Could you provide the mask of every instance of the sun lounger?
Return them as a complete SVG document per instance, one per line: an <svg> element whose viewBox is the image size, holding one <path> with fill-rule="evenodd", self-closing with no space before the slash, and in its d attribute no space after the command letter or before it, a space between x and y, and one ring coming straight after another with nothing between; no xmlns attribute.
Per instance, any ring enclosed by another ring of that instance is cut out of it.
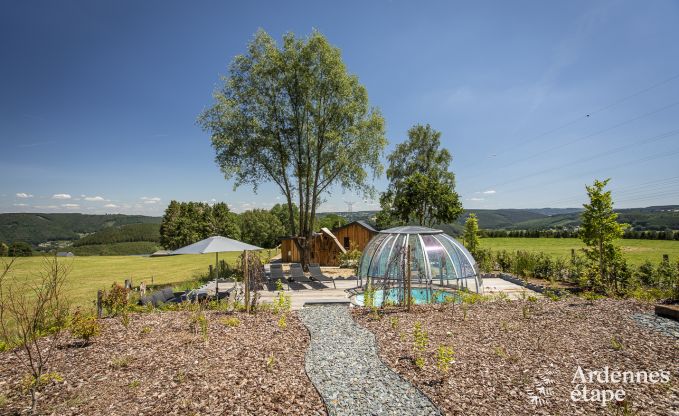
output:
<svg viewBox="0 0 679 416"><path fill-rule="evenodd" d="M329 287L318 281L310 279L305 275L301 266L295 262L290 265L291 277L295 282L299 283L303 283L309 286L313 289L324 289Z"/></svg>
<svg viewBox="0 0 679 416"><path fill-rule="evenodd" d="M281 264L271 264L270 269L269 282L266 286L271 290L275 290L276 286L276 281L280 280L282 284L283 282L288 283L288 288L290 288L289 283L285 277Z"/></svg>
<svg viewBox="0 0 679 416"><path fill-rule="evenodd" d="M334 287L336 288L335 280L323 274L322 270L318 264L309 264L309 271L312 279L313 279L319 282L332 282Z"/></svg>

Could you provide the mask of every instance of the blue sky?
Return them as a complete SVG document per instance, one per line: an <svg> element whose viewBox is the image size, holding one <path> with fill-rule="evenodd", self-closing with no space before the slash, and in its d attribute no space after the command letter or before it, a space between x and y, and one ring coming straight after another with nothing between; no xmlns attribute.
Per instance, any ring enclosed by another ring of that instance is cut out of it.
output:
<svg viewBox="0 0 679 416"><path fill-rule="evenodd" d="M247 187L234 191L217 168L208 136L196 124L196 118L212 101L212 95L233 56L242 53L259 27L278 39L288 30L303 36L316 27L341 49L346 66L367 87L371 103L384 113L390 150L405 139L407 129L415 123L429 123L442 133L442 143L453 155L458 190L466 208L572 207L585 202L584 185L609 176L618 208L679 203L679 3L675 1L462 2L434 1L281 2L59 1L30 2L9 0L1 3L0 24L0 212L64 212L161 214L170 200L225 201L236 211L269 206L281 200L273 186L262 186L256 195ZM357 201L353 209L376 209L376 202L335 189L320 211L346 210L345 201ZM373 182L379 191L386 189L385 177Z"/></svg>

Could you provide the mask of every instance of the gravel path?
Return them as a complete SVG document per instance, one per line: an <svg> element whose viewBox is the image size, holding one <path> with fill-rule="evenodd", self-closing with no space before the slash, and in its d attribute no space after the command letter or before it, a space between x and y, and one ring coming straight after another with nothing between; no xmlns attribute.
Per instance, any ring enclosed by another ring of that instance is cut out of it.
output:
<svg viewBox="0 0 679 416"><path fill-rule="evenodd" d="M355 324L346 306L338 305L316 305L304 307L299 313L300 318L310 331L311 337L305 360L306 371L323 398L331 415L440 415L439 411L426 396L387 367L378 357L374 334Z"/></svg>
<svg viewBox="0 0 679 416"><path fill-rule="evenodd" d="M657 331L671 337L673 337L679 340L679 323L667 318L658 316L652 313L644 314L639 313L632 316L632 319L641 325Z"/></svg>

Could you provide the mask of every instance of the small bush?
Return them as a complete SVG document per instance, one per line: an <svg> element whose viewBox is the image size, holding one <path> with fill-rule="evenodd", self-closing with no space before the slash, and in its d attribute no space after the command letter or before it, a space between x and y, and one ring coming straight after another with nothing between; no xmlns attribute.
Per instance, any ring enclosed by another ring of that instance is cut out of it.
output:
<svg viewBox="0 0 679 416"><path fill-rule="evenodd" d="M113 369L117 369L126 368L131 364L133 360L133 356L129 356L125 355L127 356L123 356L115 358L111 361L110 365Z"/></svg>
<svg viewBox="0 0 679 416"><path fill-rule="evenodd" d="M441 373L448 373L450 366L454 361L454 352L453 348L441 345L437 350L437 367Z"/></svg>
<svg viewBox="0 0 679 416"><path fill-rule="evenodd" d="M124 311L128 305L128 298L129 290L117 283L113 283L109 291L105 292L102 301L102 305L106 310L108 315L116 316Z"/></svg>
<svg viewBox="0 0 679 416"><path fill-rule="evenodd" d="M192 330L196 336L200 334L205 342L207 343L209 339L208 326L208 321L207 317L203 311L199 311L191 315L190 320L190 325Z"/></svg>
<svg viewBox="0 0 679 416"><path fill-rule="evenodd" d="M241 322L239 318L233 317L228 317L220 320L221 321L219 322L228 327L236 327L240 326Z"/></svg>
<svg viewBox="0 0 679 416"><path fill-rule="evenodd" d="M624 348L624 344L623 346L622 340L615 336L614 335L611 339L610 343L612 348L616 351L622 351Z"/></svg>
<svg viewBox="0 0 679 416"><path fill-rule="evenodd" d="M132 388L138 388L141 384L142 383L138 380L133 380L133 381L129 383L129 387Z"/></svg>
<svg viewBox="0 0 679 416"><path fill-rule="evenodd" d="M87 345L91 339L99 335L101 331L101 327L96 317L92 314L83 313L80 309L77 309L71 317L70 322L69 329L72 336L83 341Z"/></svg>
<svg viewBox="0 0 679 416"><path fill-rule="evenodd" d="M59 374L55 372L47 372L49 373L44 373L39 377L37 378L30 374L26 374L22 381L22 389L27 392L33 389L40 389L45 386L53 382L62 382L64 381L63 377Z"/></svg>
<svg viewBox="0 0 679 416"><path fill-rule="evenodd" d="M398 317L390 317L390 324L392 329L396 330L398 327L399 321Z"/></svg>
<svg viewBox="0 0 679 416"><path fill-rule="evenodd" d="M278 327L283 330L285 330L287 327L286 316L285 314L281 314L279 319L278 322Z"/></svg>
<svg viewBox="0 0 679 416"><path fill-rule="evenodd" d="M266 366L267 372L271 372L272 371L275 364L275 357L273 353L272 353L267 357Z"/></svg>
<svg viewBox="0 0 679 416"><path fill-rule="evenodd" d="M140 334L141 336L147 335L152 331L151 327L147 326L145 326L141 329Z"/></svg>
<svg viewBox="0 0 679 416"><path fill-rule="evenodd" d="M425 362L424 354L425 354L428 344L429 340L427 331L422 328L422 323L418 321L414 323L413 338L413 350L415 357L415 364L419 369L423 369Z"/></svg>

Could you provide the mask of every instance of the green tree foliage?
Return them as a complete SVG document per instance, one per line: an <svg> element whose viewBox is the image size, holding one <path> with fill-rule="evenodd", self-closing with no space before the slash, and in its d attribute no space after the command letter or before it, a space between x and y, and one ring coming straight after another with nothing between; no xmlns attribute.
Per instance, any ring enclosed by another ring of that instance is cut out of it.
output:
<svg viewBox="0 0 679 416"><path fill-rule="evenodd" d="M285 34L281 47L265 31L259 30L248 47L247 53L234 58L222 88L214 94L216 103L200 116L199 123L209 133L216 153L216 161L227 179L234 179L234 188L249 183L255 190L263 182L273 182L287 200L289 224L294 224L293 197L298 204L299 223L293 235L298 235L303 254L302 263L308 263L310 253L308 243L311 239L317 206L326 192L335 185L369 194L374 190L367 180L369 169L375 176L381 172L380 155L386 145L383 119L379 111L369 106L367 91L359 82L357 77L348 73L339 50L331 45L323 35L316 31L306 38L298 38L292 33Z"/></svg>
<svg viewBox="0 0 679 416"><path fill-rule="evenodd" d="M292 222L290 221L289 212L288 208L286 204L276 204L271 208L270 212L277 217L285 229L285 232L289 235L295 235L298 228L299 220L299 210L296 204L292 203L293 218Z"/></svg>
<svg viewBox="0 0 679 416"><path fill-rule="evenodd" d="M217 235L240 240L240 231L237 214L231 212L226 203L217 203L213 205L200 202L179 202L172 200L168 206L163 217L160 228L160 244L167 249L175 249L191 244L208 237Z"/></svg>
<svg viewBox="0 0 679 416"><path fill-rule="evenodd" d="M25 257L32 256L32 250L31 246L27 243L22 241L17 241L9 245L8 250L8 255L12 257Z"/></svg>
<svg viewBox="0 0 679 416"><path fill-rule="evenodd" d="M91 245L97 245L117 243L128 242L140 242L144 241L151 242L159 242L160 236L160 228L159 224L131 224L118 227L109 227L90 235L84 237L74 242L73 245L75 247Z"/></svg>
<svg viewBox="0 0 679 416"><path fill-rule="evenodd" d="M316 223L315 230L318 231L322 228L327 228L331 230L342 226L347 224L348 222L346 218L338 214L330 213L317 218Z"/></svg>
<svg viewBox="0 0 679 416"><path fill-rule="evenodd" d="M463 238L464 243L465 247L469 250L472 256L476 257L478 252L480 243L478 235L479 233L478 221L475 214L471 213L465 222Z"/></svg>
<svg viewBox="0 0 679 416"><path fill-rule="evenodd" d="M616 268L619 269L619 261L622 257L619 252L619 248L614 245L614 241L622 237L626 226L617 222L618 214L614 212L611 191L603 191L610 179L602 181L595 180L593 186L585 186L591 203L583 205L585 209L581 215L582 221L580 231L580 237L587 246L584 250L597 272L591 282L592 286L602 285L606 288L618 291L620 282L616 275Z"/></svg>
<svg viewBox="0 0 679 416"><path fill-rule="evenodd" d="M0 257L3 257L8 255L9 253L9 247L6 243L2 242L0 242Z"/></svg>
<svg viewBox="0 0 679 416"><path fill-rule="evenodd" d="M462 212L462 206L458 195L455 191L455 175L448 170L453 156L445 149L440 149L440 133L429 126L416 125L408 131L408 140L398 145L389 158L389 167L386 174L390 184L386 192L382 194L380 200L382 211L377 218L378 226L382 227L386 224L403 223L416 223L420 225L431 226L437 223L452 223Z"/></svg>
<svg viewBox="0 0 679 416"><path fill-rule="evenodd" d="M241 238L244 242L264 248L272 248L277 246L279 237L285 234L285 229L278 218L269 211L262 209L256 209L242 212L239 217L241 229Z"/></svg>

